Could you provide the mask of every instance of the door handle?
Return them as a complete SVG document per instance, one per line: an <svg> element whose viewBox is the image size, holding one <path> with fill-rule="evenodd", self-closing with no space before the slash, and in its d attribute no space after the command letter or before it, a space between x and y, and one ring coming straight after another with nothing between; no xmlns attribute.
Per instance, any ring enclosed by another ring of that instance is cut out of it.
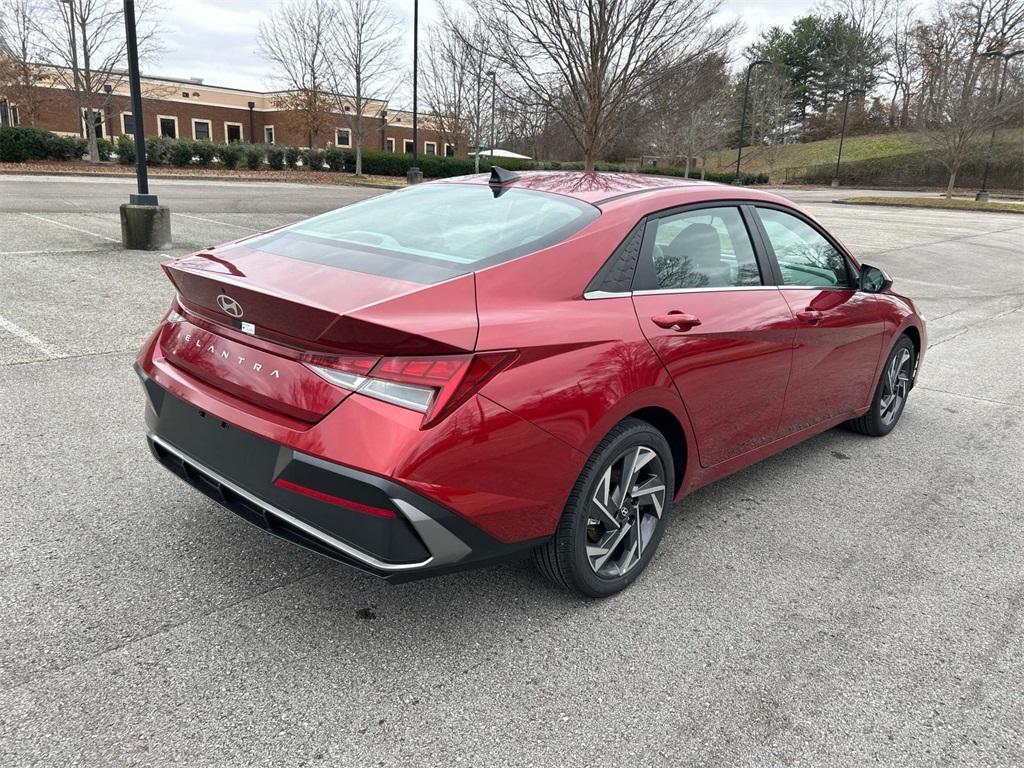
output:
<svg viewBox="0 0 1024 768"><path fill-rule="evenodd" d="M701 325L701 320L696 316L678 311L672 311L666 315L655 316L650 319L660 328L670 329L678 331L685 331L695 326Z"/></svg>
<svg viewBox="0 0 1024 768"><path fill-rule="evenodd" d="M812 325L819 323L822 318L822 312L811 309L807 309L796 313L796 318L801 322Z"/></svg>

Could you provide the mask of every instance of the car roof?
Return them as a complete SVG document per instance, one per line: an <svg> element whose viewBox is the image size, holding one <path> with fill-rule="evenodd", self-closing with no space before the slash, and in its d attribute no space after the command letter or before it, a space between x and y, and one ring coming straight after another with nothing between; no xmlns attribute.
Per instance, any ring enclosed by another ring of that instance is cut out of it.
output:
<svg viewBox="0 0 1024 768"><path fill-rule="evenodd" d="M572 171L521 171L515 180L507 183L507 188L522 189L565 195L590 204L598 205L621 199L625 200L642 195L648 203L652 193L663 192L653 197L687 198L686 202L721 199L755 199L791 204L787 201L774 195L746 188L686 178L661 176L649 173L594 172ZM439 180L434 183L489 184L490 177L487 173Z"/></svg>

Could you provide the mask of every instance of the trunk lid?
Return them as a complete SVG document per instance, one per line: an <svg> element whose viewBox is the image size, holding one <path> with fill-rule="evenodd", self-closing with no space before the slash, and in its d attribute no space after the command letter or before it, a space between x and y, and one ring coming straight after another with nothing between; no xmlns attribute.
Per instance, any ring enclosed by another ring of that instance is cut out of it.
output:
<svg viewBox="0 0 1024 768"><path fill-rule="evenodd" d="M288 258L236 245L213 254L213 249L162 265L177 290L182 307L215 322L302 350L330 353L355 352L383 355L420 354L451 354L473 350L478 328L473 274L467 274L432 285Z"/></svg>
<svg viewBox="0 0 1024 768"><path fill-rule="evenodd" d="M161 334L161 346L168 362L205 383L264 408L310 423L318 421L350 393L319 377L303 364L340 355L394 356L459 354L474 350L478 328L473 274L467 274L431 285L292 259L236 245L221 249L212 249L162 265L178 292L178 300L187 320L166 325Z"/></svg>

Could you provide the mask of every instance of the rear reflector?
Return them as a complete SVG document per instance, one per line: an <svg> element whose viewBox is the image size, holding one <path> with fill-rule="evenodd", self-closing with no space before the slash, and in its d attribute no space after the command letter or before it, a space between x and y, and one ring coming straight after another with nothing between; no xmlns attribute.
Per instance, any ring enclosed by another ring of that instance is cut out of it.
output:
<svg viewBox="0 0 1024 768"><path fill-rule="evenodd" d="M321 501L350 509L356 511L381 517L392 518L396 516L395 512L388 509L371 506L329 494L291 482L279 477L274 483L277 487Z"/></svg>
<svg viewBox="0 0 1024 768"><path fill-rule="evenodd" d="M332 384L387 402L425 414L423 426L427 426L441 419L470 397L496 373L514 359L515 351L502 351L475 354L429 357L386 357L368 368L364 358L341 358L334 360L323 358L306 362L307 367Z"/></svg>

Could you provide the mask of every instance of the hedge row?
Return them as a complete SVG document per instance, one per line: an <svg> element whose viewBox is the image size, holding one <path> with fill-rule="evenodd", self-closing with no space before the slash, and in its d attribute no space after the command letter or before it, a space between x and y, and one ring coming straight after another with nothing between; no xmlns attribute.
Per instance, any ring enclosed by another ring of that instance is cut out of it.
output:
<svg viewBox="0 0 1024 768"><path fill-rule="evenodd" d="M295 168L300 164L305 168L317 170L355 171L355 150L334 147L323 150L303 150L293 147L237 143L220 145L209 141L152 136L146 139L147 165L157 165L210 167L215 159L222 168L233 169L243 166L251 170ZM2 128L0 151L0 161L21 162L28 160L73 159L86 154L86 141L80 138L59 136L33 127ZM362 153L362 170L364 174L404 177L411 166L411 155L368 150ZM418 158L418 165L426 178L439 178L473 174L476 166L474 159L424 155ZM501 166L513 170L583 170L582 162L542 162L504 158L499 160ZM610 172L638 172L669 176L685 176L682 170L670 167L631 168L619 164L599 163L596 170ZM136 162L134 137L121 134L115 143L119 162L128 166ZM99 139L100 159L109 160L113 146L109 141ZM734 178L734 174L708 173L706 180L730 183ZM743 174L744 184L767 183L768 176ZM490 158L482 154L479 166L486 171L491 165Z"/></svg>
<svg viewBox="0 0 1024 768"><path fill-rule="evenodd" d="M943 186L948 183L949 171L932 152L917 152L841 163L839 178L844 185L893 187L908 186ZM998 147L991 159L988 181L989 187L1009 189L1024 189L1024 155L1018 151L1000 151ZM787 169L787 181L820 184L829 183L835 173L834 163L799 169ZM985 159L981 152L966 160L958 173L956 183L958 187L979 187L984 173Z"/></svg>
<svg viewBox="0 0 1024 768"><path fill-rule="evenodd" d="M88 152L86 139L78 137L62 136L30 126L0 126L0 162L16 162L56 160L63 161L74 159L79 159ZM96 139L101 160L106 160L110 158L113 145L105 139Z"/></svg>

